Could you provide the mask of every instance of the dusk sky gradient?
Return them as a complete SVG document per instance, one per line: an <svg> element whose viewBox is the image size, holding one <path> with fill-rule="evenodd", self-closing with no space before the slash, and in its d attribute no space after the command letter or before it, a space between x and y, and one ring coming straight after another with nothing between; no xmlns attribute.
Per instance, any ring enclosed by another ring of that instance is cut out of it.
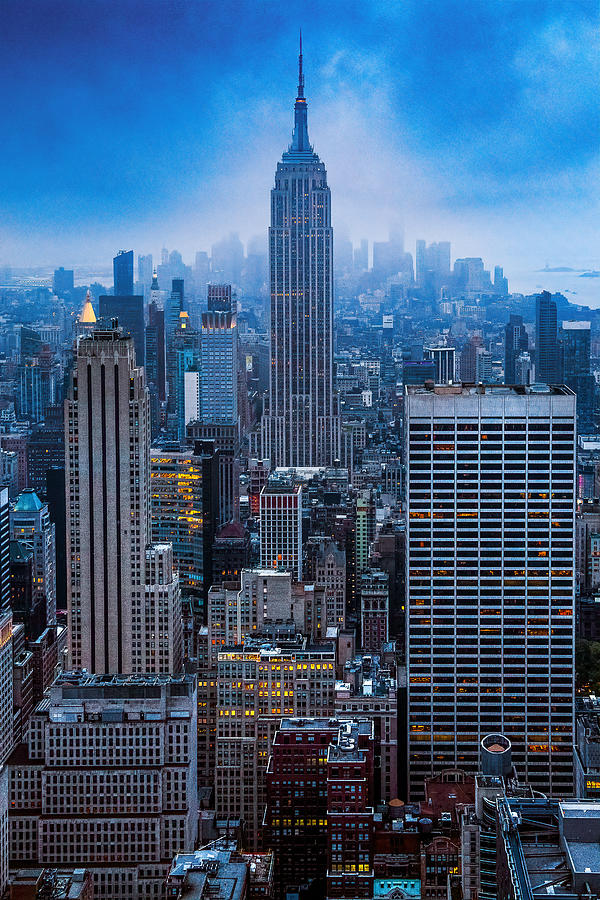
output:
<svg viewBox="0 0 600 900"><path fill-rule="evenodd" d="M0 30L3 135L0 144L0 265L107 263L121 246L158 255L162 246L179 249L187 260L231 230L245 239L266 232L274 169L291 136L299 26L303 28L310 139L329 170L334 228L354 238L384 239L391 224L405 226L407 249L414 251L414 238L453 240L453 255L482 255L488 265L503 264L507 270L562 264L600 269L598 214L600 107L599 13L597 0L404 0L396 2L259 2L221 2L3 0Z"/></svg>

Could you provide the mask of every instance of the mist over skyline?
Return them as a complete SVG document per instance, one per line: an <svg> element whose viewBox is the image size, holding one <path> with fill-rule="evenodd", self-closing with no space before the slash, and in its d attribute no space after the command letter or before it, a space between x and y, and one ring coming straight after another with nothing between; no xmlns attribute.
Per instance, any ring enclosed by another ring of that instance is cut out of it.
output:
<svg viewBox="0 0 600 900"><path fill-rule="evenodd" d="M188 258L232 230L244 239L266 233L274 169L291 136L298 30L302 26L310 140L328 168L334 226L337 234L385 240L390 226L403 225L407 249L414 253L414 239L452 240L452 256L483 256L487 265L502 264L508 274L549 264L599 269L598 188L599 73L598 10L596 2L548 0L499 2L322 3L146 2L9 2L3 5L4 46L0 66L7 104L0 163L3 174L0 265L106 265L120 246L158 255L161 247L177 248Z"/></svg>

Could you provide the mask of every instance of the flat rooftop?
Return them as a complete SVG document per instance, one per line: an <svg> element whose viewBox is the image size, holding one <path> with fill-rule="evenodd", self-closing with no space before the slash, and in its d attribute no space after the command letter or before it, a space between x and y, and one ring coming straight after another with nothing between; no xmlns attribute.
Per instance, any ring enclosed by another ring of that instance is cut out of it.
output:
<svg viewBox="0 0 600 900"><path fill-rule="evenodd" d="M450 384L406 385L405 389L408 394L434 394L440 396L447 396L456 395L469 396L491 394L495 396L560 395L565 396L573 396L573 391L565 385L550 385L542 383L535 383L531 385L478 384L457 382Z"/></svg>
<svg viewBox="0 0 600 900"><path fill-rule="evenodd" d="M194 684L195 676L187 674L150 674L136 675L114 674L93 674L84 669L80 670L62 672L55 680L52 685L53 687L72 686L84 687L117 686L138 686L172 684Z"/></svg>

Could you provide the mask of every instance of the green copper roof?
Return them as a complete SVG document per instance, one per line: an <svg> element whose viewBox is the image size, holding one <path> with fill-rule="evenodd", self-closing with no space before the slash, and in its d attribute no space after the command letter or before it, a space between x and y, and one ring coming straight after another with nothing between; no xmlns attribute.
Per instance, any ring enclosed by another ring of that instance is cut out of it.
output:
<svg viewBox="0 0 600 900"><path fill-rule="evenodd" d="M37 495L34 489L25 489L19 496L14 507L14 511L21 512L36 512L42 509L43 504Z"/></svg>

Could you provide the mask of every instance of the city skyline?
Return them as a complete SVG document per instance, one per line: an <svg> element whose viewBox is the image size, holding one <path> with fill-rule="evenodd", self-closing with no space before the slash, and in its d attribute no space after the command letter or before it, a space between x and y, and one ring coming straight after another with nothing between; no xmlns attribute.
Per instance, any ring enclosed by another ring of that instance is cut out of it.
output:
<svg viewBox="0 0 600 900"><path fill-rule="evenodd" d="M314 147L328 161L329 183L338 199L333 224L339 237L382 239L397 221L404 226L409 246L419 237L451 240L457 256L480 255L510 272L551 264L597 269L597 231L593 216L598 105L594 92L598 53L593 30L598 15L592 3L428 4L351 4L345 17L335 15L335 4L308 3L280 14L272 4L224 6L125 2L116 17L107 3L85 9L68 2L58 5L52 27L42 28L51 7L42 2L6 6L7 45L5 82L13 100L12 125L0 162L11 175L5 194L5 216L0 235L0 264L95 264L121 246L156 248L166 241L188 255L230 231L239 231L243 239L266 231L274 148L290 141L286 102L295 80L294 57L299 25L304 25L305 67L310 76ZM268 12L279 35L274 45L262 11ZM31 53L14 56L25 40Z"/></svg>

